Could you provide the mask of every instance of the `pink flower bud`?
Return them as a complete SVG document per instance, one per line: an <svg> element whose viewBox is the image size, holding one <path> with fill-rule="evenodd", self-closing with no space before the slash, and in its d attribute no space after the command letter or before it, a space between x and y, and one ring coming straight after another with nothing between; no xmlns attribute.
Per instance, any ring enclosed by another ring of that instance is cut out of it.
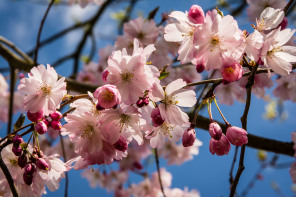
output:
<svg viewBox="0 0 296 197"><path fill-rule="evenodd" d="M18 157L18 163L19 167L24 168L26 166L27 162L27 158L26 154L22 154L22 155Z"/></svg>
<svg viewBox="0 0 296 197"><path fill-rule="evenodd" d="M47 132L47 125L42 121L38 122L35 124L35 131L40 134L42 135L43 134Z"/></svg>
<svg viewBox="0 0 296 197"><path fill-rule="evenodd" d="M228 65L224 65L221 70L221 72L223 79L223 83L225 84L238 80L242 77L243 73L243 69L241 65L239 63L235 62Z"/></svg>
<svg viewBox="0 0 296 197"><path fill-rule="evenodd" d="M48 170L48 166L49 166L45 160L41 158L39 158L36 160L36 164L39 169L44 170Z"/></svg>
<svg viewBox="0 0 296 197"><path fill-rule="evenodd" d="M17 135L15 136L14 137L12 141L13 142L13 146L17 146L21 144L22 142L23 144L23 140L21 136Z"/></svg>
<svg viewBox="0 0 296 197"><path fill-rule="evenodd" d="M55 120L51 122L51 127L56 130L60 131L61 127L62 129L62 124L58 121Z"/></svg>
<svg viewBox="0 0 296 197"><path fill-rule="evenodd" d="M23 73L19 73L19 78L21 79L25 77L25 74Z"/></svg>
<svg viewBox="0 0 296 197"><path fill-rule="evenodd" d="M135 169L142 170L143 169L143 165L137 161L136 160L133 164L133 166Z"/></svg>
<svg viewBox="0 0 296 197"><path fill-rule="evenodd" d="M50 122L46 119L41 120L46 124L47 127L50 127Z"/></svg>
<svg viewBox="0 0 296 197"><path fill-rule="evenodd" d="M22 149L18 144L17 146L13 146L12 148L12 152L17 156L20 156L22 153Z"/></svg>
<svg viewBox="0 0 296 197"><path fill-rule="evenodd" d="M27 112L27 116L30 121L35 122L36 122L43 118L44 114L43 113L43 109L40 110L40 111L33 113L32 113L29 111Z"/></svg>
<svg viewBox="0 0 296 197"><path fill-rule="evenodd" d="M63 116L61 112L57 111L51 114L50 113L50 117L53 119L51 120L59 121Z"/></svg>
<svg viewBox="0 0 296 197"><path fill-rule="evenodd" d="M121 96L116 86L107 84L96 89L96 90L94 93L94 97L98 99L98 105L103 108L108 109L118 105L121 101Z"/></svg>
<svg viewBox="0 0 296 197"><path fill-rule="evenodd" d="M151 113L152 123L153 121L153 126L156 127L161 126L164 122L164 120L162 119L158 106L157 108L153 109Z"/></svg>
<svg viewBox="0 0 296 197"><path fill-rule="evenodd" d="M227 138L223 133L220 139L221 140L216 140L213 138L211 138L209 146L209 149L210 151L213 155L216 154L219 156L225 155L225 154L227 155L228 154L231 147L229 142Z"/></svg>
<svg viewBox="0 0 296 197"><path fill-rule="evenodd" d="M195 141L196 137L196 134L194 128L190 127L189 128L185 130L183 135L182 142L183 146L185 147L189 147L193 145Z"/></svg>
<svg viewBox="0 0 296 197"><path fill-rule="evenodd" d="M106 69L106 71L105 69L102 73L102 79L105 83L107 79L107 75L108 76L110 72Z"/></svg>
<svg viewBox="0 0 296 197"><path fill-rule="evenodd" d="M147 106L149 103L149 98L147 97L142 98L142 96L136 103L137 107L142 108L140 107Z"/></svg>
<svg viewBox="0 0 296 197"><path fill-rule="evenodd" d="M220 139L222 135L222 130L218 123L216 122L211 122L209 126L209 132L212 138L214 138L216 140L220 140Z"/></svg>
<svg viewBox="0 0 296 197"><path fill-rule="evenodd" d="M188 17L190 21L196 24L200 24L204 22L204 12L202 8L200 6L196 5L192 5L188 13Z"/></svg>
<svg viewBox="0 0 296 197"><path fill-rule="evenodd" d="M282 30L286 28L288 24L288 20L287 17L284 17L282 21L279 25L278 27L281 27L281 31Z"/></svg>
<svg viewBox="0 0 296 197"><path fill-rule="evenodd" d="M196 66L196 70L198 73L202 73L205 69L205 64L201 63L203 64L197 64Z"/></svg>
<svg viewBox="0 0 296 197"><path fill-rule="evenodd" d="M123 152L127 150L128 146L126 139L121 136L120 136L119 140L114 144L113 143L114 148L118 150Z"/></svg>
<svg viewBox="0 0 296 197"><path fill-rule="evenodd" d="M31 185L33 181L33 174L29 174L25 172L24 171L23 178L24 181L26 183L24 184Z"/></svg>
<svg viewBox="0 0 296 197"><path fill-rule="evenodd" d="M29 163L25 166L24 170L25 168L25 173L30 174L28 175L33 175L33 173L34 173L36 169L36 165L32 163Z"/></svg>
<svg viewBox="0 0 296 197"><path fill-rule="evenodd" d="M248 143L247 131L241 128L233 126L229 126L226 131L226 135L231 144L238 146L241 146Z"/></svg>

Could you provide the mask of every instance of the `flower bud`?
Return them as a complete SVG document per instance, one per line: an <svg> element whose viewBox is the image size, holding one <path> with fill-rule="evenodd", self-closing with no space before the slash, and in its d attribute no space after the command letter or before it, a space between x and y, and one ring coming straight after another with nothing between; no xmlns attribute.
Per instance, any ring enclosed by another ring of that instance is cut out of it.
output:
<svg viewBox="0 0 296 197"><path fill-rule="evenodd" d="M17 145L19 146L14 146L12 147L12 151L16 156L20 156L22 154L22 150L21 146Z"/></svg>
<svg viewBox="0 0 296 197"><path fill-rule="evenodd" d="M283 30L287 27L288 23L288 21L287 17L284 17L282 21L279 25L278 27L281 27L281 30Z"/></svg>
<svg viewBox="0 0 296 197"><path fill-rule="evenodd" d="M119 139L114 145L113 143L114 148L118 150L123 152L127 150L128 146L126 139L124 139L121 135Z"/></svg>
<svg viewBox="0 0 296 197"><path fill-rule="evenodd" d="M136 169L141 170L143 169L143 166L140 162L136 161L133 163L133 167Z"/></svg>
<svg viewBox="0 0 296 197"><path fill-rule="evenodd" d="M36 164L39 169L44 170L48 170L48 166L49 166L45 160L41 158L39 158L36 160Z"/></svg>
<svg viewBox="0 0 296 197"><path fill-rule="evenodd" d="M117 105L120 104L121 100L121 96L116 86L107 84L96 89L96 90L94 93L94 97L98 99L98 102L97 107L107 109L112 108Z"/></svg>
<svg viewBox="0 0 296 197"><path fill-rule="evenodd" d="M241 65L239 63L235 62L229 65L224 65L221 70L221 72L223 79L223 83L226 84L230 83L231 82L238 80L242 77L243 73L243 69Z"/></svg>
<svg viewBox="0 0 296 197"><path fill-rule="evenodd" d="M34 173L36 169L36 165L32 163L28 163L27 165L26 163L24 170L25 168L25 173L30 174L28 175L33 175L33 173Z"/></svg>
<svg viewBox="0 0 296 197"><path fill-rule="evenodd" d="M24 181L26 183L24 184L31 185L33 181L33 174L29 174L25 172L24 171L23 178Z"/></svg>
<svg viewBox="0 0 296 197"><path fill-rule="evenodd" d="M50 127L50 121L47 119L45 119L41 120L46 124L47 127Z"/></svg>
<svg viewBox="0 0 296 197"><path fill-rule="evenodd" d="M219 156L225 155L225 154L227 155L228 154L231 147L229 142L227 138L223 133L220 139L221 140L216 140L213 138L211 138L209 146L209 149L210 151L213 155L216 154Z"/></svg>
<svg viewBox="0 0 296 197"><path fill-rule="evenodd" d="M204 18L205 18L203 9L200 6L196 5L192 5L188 13L188 17L190 21L196 24L200 24L204 22Z"/></svg>
<svg viewBox="0 0 296 197"><path fill-rule="evenodd" d="M36 122L43 118L44 114L43 113L43 109L39 110L38 112L32 113L31 114L30 109L27 113L27 116L30 121L35 122Z"/></svg>
<svg viewBox="0 0 296 197"><path fill-rule="evenodd" d="M183 146L185 147L189 147L193 145L195 141L196 137L196 134L194 128L190 127L189 128L185 130L183 135L182 142Z"/></svg>
<svg viewBox="0 0 296 197"><path fill-rule="evenodd" d="M140 107L147 106L149 103L149 98L147 97L143 97L145 98L141 97L136 103L137 107L142 108Z"/></svg>
<svg viewBox="0 0 296 197"><path fill-rule="evenodd" d="M27 158L26 154L22 154L22 155L18 157L18 163L19 167L24 168L26 166L27 162Z"/></svg>
<svg viewBox="0 0 296 197"><path fill-rule="evenodd" d="M241 146L248 143L247 131L241 128L234 126L229 126L226 131L226 135L231 144L238 146Z"/></svg>
<svg viewBox="0 0 296 197"><path fill-rule="evenodd" d="M50 113L50 117L53 119L51 120L59 121L63 116L61 112L57 111L51 114Z"/></svg>
<svg viewBox="0 0 296 197"><path fill-rule="evenodd" d="M40 134L42 135L43 134L47 132L47 125L42 121L38 122L35 124L35 131Z"/></svg>
<svg viewBox="0 0 296 197"><path fill-rule="evenodd" d="M196 70L198 73L202 73L205 69L205 64L203 63L198 64L196 66Z"/></svg>
<svg viewBox="0 0 296 197"><path fill-rule="evenodd" d="M159 108L158 107L154 109L153 109L151 113L152 123L153 121L153 126L156 127L161 126L164 122L164 121L161 116Z"/></svg>
<svg viewBox="0 0 296 197"><path fill-rule="evenodd" d="M211 122L209 126L209 132L212 138L214 138L216 140L220 140L220 139L222 135L222 130L218 123L216 122Z"/></svg>
<svg viewBox="0 0 296 197"><path fill-rule="evenodd" d="M106 71L105 69L102 73L102 79L105 83L107 79L107 75L108 76L110 72L106 69Z"/></svg>
<svg viewBox="0 0 296 197"><path fill-rule="evenodd" d="M13 144L13 146L19 146L22 142L23 144L23 140L21 136L17 135L16 134L12 140Z"/></svg>
<svg viewBox="0 0 296 197"><path fill-rule="evenodd" d="M58 121L55 120L51 122L51 127L56 130L60 131L62 127L62 124Z"/></svg>

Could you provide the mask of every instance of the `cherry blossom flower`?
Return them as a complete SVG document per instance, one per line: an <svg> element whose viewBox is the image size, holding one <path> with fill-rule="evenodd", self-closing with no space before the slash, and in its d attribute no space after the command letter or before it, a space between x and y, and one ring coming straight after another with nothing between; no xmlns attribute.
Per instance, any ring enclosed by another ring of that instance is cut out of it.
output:
<svg viewBox="0 0 296 197"><path fill-rule="evenodd" d="M206 15L205 22L195 31L194 42L197 43L195 55L196 58L205 60L205 64L206 70L215 69L219 69L223 64L223 58L228 57L232 58L239 62L245 48L245 41L243 31L240 30L236 21L233 17L229 15L222 17L218 14L217 10L213 10L212 13L210 10Z"/></svg>
<svg viewBox="0 0 296 197"><path fill-rule="evenodd" d="M259 20L256 20L256 29L261 32L267 30L271 30L278 27L279 25L282 21L285 15L284 11L283 11L280 9L275 9L271 7L266 7L268 8L264 9L260 16Z"/></svg>
<svg viewBox="0 0 296 197"><path fill-rule="evenodd" d="M259 60L259 56L261 51L260 51L263 45L264 39L263 35L258 31L256 30L254 30L254 32L247 36L246 39L246 45L245 52L250 59L256 62Z"/></svg>
<svg viewBox="0 0 296 197"><path fill-rule="evenodd" d="M275 80L277 84L277 86L273 91L272 93L277 97L284 101L286 100L290 100L294 102L296 102L296 75L293 71L289 76L281 77Z"/></svg>
<svg viewBox="0 0 296 197"><path fill-rule="evenodd" d="M282 75L283 76L289 75L292 69L292 67L291 63L296 62L296 47L292 46L285 46L285 45L291 38L295 32L296 30L286 29L281 31L279 27L278 29L272 31L268 34L267 34L261 53L261 58L264 63L265 66L271 69L278 74Z"/></svg>
<svg viewBox="0 0 296 197"><path fill-rule="evenodd" d="M193 90L181 89L186 86L186 82L181 79L177 79L166 86L165 90L163 90L161 86L156 84L154 87L155 89L152 93L152 97L154 97L154 101L161 101L161 102L158 107L159 107L160 113L162 118L168 122L172 124L179 125L188 124L189 119L188 115L181 110L178 106L185 107L192 107L196 102L195 92Z"/></svg>
<svg viewBox="0 0 296 197"><path fill-rule="evenodd" d="M48 64L46 69L44 65L40 65L31 69L30 73L28 74L28 78L22 78L18 87L18 91L25 93L24 103L23 103L25 110L29 110L34 113L42 109L45 115L49 115L51 113L55 112L57 108L59 108L62 99L67 92L66 89L66 83L64 82L65 78L64 77L58 80L58 76L54 68Z"/></svg>

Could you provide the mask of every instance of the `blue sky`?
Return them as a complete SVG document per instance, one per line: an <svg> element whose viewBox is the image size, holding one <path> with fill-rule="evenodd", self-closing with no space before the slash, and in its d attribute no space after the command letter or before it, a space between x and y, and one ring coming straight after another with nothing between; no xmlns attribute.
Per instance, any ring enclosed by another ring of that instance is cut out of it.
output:
<svg viewBox="0 0 296 197"><path fill-rule="evenodd" d="M167 170L173 174L172 188L178 187L182 189L187 186L190 189L195 189L199 190L202 196L229 196L229 172L235 148L233 147L227 156L220 157L211 155L208 149L208 144L211 136L205 131L198 129L197 136L203 143L199 155L194 157L194 160L188 162L181 166L166 166L166 160L161 159L160 164L167 167ZM0 3L0 35L5 37L13 42L24 51L29 51L35 46L37 34L41 19L47 7L38 3L31 3L26 0L15 1L3 0ZM294 104L290 102L284 102L284 106L289 115L288 119L283 122L276 120L272 122L261 118L266 104L262 99L258 99L253 95L248 121L248 131L253 134L283 141L290 141L291 137L291 132L295 130L296 109ZM97 6L89 6L82 10L79 6L54 6L50 12L42 33L42 38L45 38L71 25L77 19L81 21L90 17L97 10ZM249 192L249 196L278 196L271 187L271 182L277 182L284 196L294 196L291 188L292 182L289 173L289 168L279 169L268 168L263 172L264 180L256 182L255 186ZM184 1L156 0L140 0L133 13L132 17L136 17L139 10L147 17L147 12L159 5L160 9L156 17L156 21L160 21L160 13L165 11L168 12L175 10L184 11L189 9L192 4L199 4L205 10L214 6L215 1L196 1L190 0ZM81 31L77 31L68 35L61 39L41 49L39 53L39 62L45 64L55 62L56 59L72 52L75 48L80 39ZM70 171L70 177L69 196L114 196L101 188L91 189L86 179L80 177L81 171ZM106 11L102 19L98 24L95 30L97 41L97 49L113 42L100 39L100 35L117 35L117 22L110 18L111 12L118 11L124 8L128 3L119 6L114 6ZM250 148L246 148L245 164L246 168L241 177L238 187L238 193L240 194L260 166L256 156L257 150ZM240 119L244 109L244 105L236 102L234 106L220 106L224 114L231 124L237 126L241 126ZM72 60L61 66L56 69L59 74L67 75L71 73L71 69ZM245 28L250 31L250 23L246 23L247 19L245 10L242 15L238 20L239 24L243 23L240 28ZM64 189L64 180L62 180L60 189L55 193L48 192L47 196L62 196ZM292 162L294 159L290 157L279 155L279 163ZM6 132L6 125L1 124L0 136L4 136ZM4 60L0 57L0 68L9 67ZM148 172L154 172L156 169L154 162L148 168ZM214 109L213 115L217 120L222 121L217 111ZM136 175L132 175L130 180L142 180ZM89 42L82 54L88 54L89 48ZM274 154L268 153L269 160ZM203 116L207 116L206 112L202 111Z"/></svg>

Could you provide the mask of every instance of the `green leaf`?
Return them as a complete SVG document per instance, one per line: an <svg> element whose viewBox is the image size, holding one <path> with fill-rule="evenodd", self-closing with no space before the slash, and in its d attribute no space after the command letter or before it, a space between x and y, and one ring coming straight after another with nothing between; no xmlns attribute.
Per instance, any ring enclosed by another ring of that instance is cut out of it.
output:
<svg viewBox="0 0 296 197"><path fill-rule="evenodd" d="M14 125L14 130L16 130L22 127L25 120L25 114L21 114L18 119Z"/></svg>
<svg viewBox="0 0 296 197"><path fill-rule="evenodd" d="M161 72L159 78L159 80L161 80L169 76L169 72Z"/></svg>

